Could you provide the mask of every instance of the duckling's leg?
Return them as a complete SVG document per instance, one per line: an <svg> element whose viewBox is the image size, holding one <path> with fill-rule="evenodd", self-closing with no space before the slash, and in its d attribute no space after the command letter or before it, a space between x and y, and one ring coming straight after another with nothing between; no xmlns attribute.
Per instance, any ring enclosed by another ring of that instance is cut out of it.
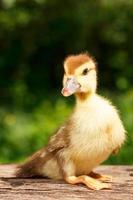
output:
<svg viewBox="0 0 133 200"><path fill-rule="evenodd" d="M96 190L105 189L111 188L111 185L106 183L101 183L101 182L90 177L86 175L81 175L83 176L77 176L79 177L74 176L70 176L65 178L66 182L70 183L71 184L76 184L81 183L85 184L88 188Z"/></svg>
<svg viewBox="0 0 133 200"><path fill-rule="evenodd" d="M95 179L97 179L103 181L112 181L112 176L108 175L104 175L97 173L96 173L92 171L93 172L90 172L89 176Z"/></svg>
<svg viewBox="0 0 133 200"><path fill-rule="evenodd" d="M68 183L72 184L76 184L80 183L84 184L89 188L96 190L98 190L106 188L111 188L111 185L107 183L103 183L91 177L86 175L76 176L75 177L76 171L76 167L73 162L72 160L68 160L64 151L63 150L61 151L60 149L60 151L56 153L57 162L60 170L61 175L62 173L62 178Z"/></svg>

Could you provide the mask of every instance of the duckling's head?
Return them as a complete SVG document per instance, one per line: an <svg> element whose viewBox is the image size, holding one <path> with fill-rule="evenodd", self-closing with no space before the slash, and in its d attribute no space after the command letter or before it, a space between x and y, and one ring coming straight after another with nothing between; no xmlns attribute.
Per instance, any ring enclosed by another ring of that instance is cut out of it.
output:
<svg viewBox="0 0 133 200"><path fill-rule="evenodd" d="M63 96L69 96L73 94L88 94L95 93L96 90L97 80L96 65L92 57L85 53L86 54L72 55L69 56L65 59L64 64L64 71L65 71L63 79L63 87L62 92Z"/></svg>

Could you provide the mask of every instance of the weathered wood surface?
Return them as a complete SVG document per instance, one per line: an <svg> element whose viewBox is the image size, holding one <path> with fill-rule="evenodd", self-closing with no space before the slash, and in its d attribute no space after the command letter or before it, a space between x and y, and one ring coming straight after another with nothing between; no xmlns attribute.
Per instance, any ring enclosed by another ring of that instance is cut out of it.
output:
<svg viewBox="0 0 133 200"><path fill-rule="evenodd" d="M35 178L37 179L29 179L15 178L14 176L14 172L16 168L16 165L0 165L0 200L43 200L80 200L80 199L87 200L133 200L133 166L100 166L95 170L104 174L108 174L113 175L112 189L108 190L94 191L86 188L85 186L81 185L69 185L62 181L55 181L47 179L39 178L41 179Z"/></svg>

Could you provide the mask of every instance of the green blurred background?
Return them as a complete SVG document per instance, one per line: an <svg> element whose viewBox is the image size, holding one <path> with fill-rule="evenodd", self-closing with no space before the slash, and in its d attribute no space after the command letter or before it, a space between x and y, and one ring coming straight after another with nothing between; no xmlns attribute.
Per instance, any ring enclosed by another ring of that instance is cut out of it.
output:
<svg viewBox="0 0 133 200"><path fill-rule="evenodd" d="M118 108L127 131L127 141L117 156L111 156L106 163L115 164L133 164L133 89L132 85L133 81L133 44L132 40L133 36L133 0L50 0L0 0L0 163L21 162L32 153L46 144L49 137L53 132L67 117L71 111L74 101L73 97L65 99L60 93L62 82L63 69L62 64L65 57L69 54L74 54L87 51L96 58L98 63L99 79L98 93L106 97L111 99Z"/></svg>

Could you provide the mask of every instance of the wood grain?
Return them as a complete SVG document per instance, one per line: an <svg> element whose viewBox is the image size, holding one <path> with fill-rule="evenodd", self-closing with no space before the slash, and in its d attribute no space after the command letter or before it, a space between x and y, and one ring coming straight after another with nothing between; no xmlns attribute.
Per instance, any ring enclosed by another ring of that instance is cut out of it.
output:
<svg viewBox="0 0 133 200"><path fill-rule="evenodd" d="M55 181L47 179L41 178L33 178L35 179L27 178L28 179L15 178L14 174L16 167L16 165L0 165L0 200L56 200L83 200L120 200L133 200L133 166L101 166L96 169L97 172L100 172L104 174L112 175L113 177L112 188L111 190L107 190L95 191L88 189L85 186L81 185L69 185L62 181Z"/></svg>

